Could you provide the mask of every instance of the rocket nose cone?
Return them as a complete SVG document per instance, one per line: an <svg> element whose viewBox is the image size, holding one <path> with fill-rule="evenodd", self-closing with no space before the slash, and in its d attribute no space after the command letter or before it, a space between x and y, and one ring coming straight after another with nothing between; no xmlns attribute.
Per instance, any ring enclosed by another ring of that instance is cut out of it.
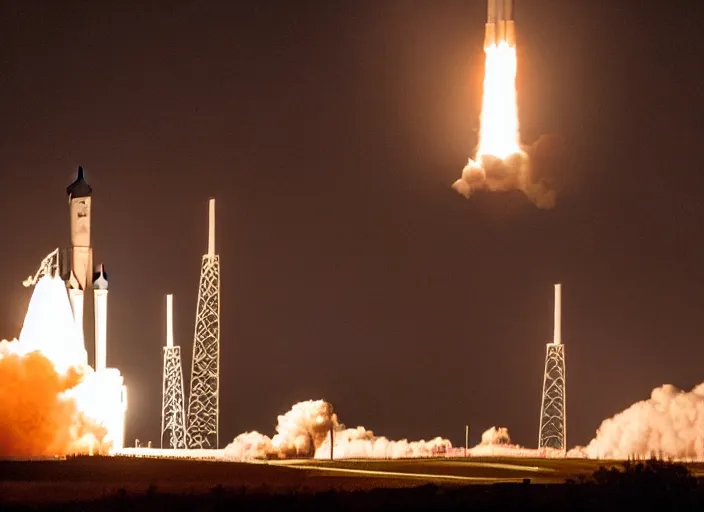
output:
<svg viewBox="0 0 704 512"><path fill-rule="evenodd" d="M79 166L76 180L67 187L66 191L70 198L79 197L86 197L92 195L92 189L85 180L83 167Z"/></svg>
<svg viewBox="0 0 704 512"><path fill-rule="evenodd" d="M108 289L108 277L103 264L101 263L96 269L93 275L93 287L97 289Z"/></svg>

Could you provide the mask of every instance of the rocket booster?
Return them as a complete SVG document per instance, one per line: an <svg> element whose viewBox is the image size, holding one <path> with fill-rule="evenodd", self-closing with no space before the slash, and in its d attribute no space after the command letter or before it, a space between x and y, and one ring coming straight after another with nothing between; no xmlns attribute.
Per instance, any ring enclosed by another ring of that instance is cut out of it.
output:
<svg viewBox="0 0 704 512"><path fill-rule="evenodd" d="M502 42L506 43L511 47L515 47L515 26L513 16L513 0L487 0L487 21L485 29L485 50Z"/></svg>

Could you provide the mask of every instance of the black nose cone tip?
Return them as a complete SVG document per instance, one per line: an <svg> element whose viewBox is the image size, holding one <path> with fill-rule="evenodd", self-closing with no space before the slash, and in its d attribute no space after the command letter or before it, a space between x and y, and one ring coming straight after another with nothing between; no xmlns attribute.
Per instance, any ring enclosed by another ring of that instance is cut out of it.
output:
<svg viewBox="0 0 704 512"><path fill-rule="evenodd" d="M66 191L70 198L90 197L92 193L92 189L85 180L83 167L79 166L76 180L71 184L67 187Z"/></svg>

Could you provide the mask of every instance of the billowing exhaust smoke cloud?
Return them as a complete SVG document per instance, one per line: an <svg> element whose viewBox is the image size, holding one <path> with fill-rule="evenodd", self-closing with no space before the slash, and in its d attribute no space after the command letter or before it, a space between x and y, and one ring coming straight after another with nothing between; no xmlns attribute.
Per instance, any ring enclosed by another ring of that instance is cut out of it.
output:
<svg viewBox="0 0 704 512"><path fill-rule="evenodd" d="M556 203L556 194L544 179L538 179L533 170L530 156L534 148L527 148L526 150L515 153L503 159L490 155L481 155L477 162L470 160L462 173L462 178L453 183L453 188L468 199L477 190L499 191L520 190L538 207L544 209L552 209Z"/></svg>
<svg viewBox="0 0 704 512"><path fill-rule="evenodd" d="M88 394L82 389L84 380L92 370L86 363L86 354L75 327L65 286L61 279L45 276L36 284L19 341L0 341L0 457L25 457L50 456L103 451L102 441L106 433L105 429L87 418L79 398Z"/></svg>
<svg viewBox="0 0 704 512"><path fill-rule="evenodd" d="M96 441L104 435L100 428L89 423L78 411L75 401L66 395L71 389L78 385L82 378L74 369L60 376L50 360L40 352L32 352L23 355L16 353L14 345L21 342L1 341L0 349L0 457L30 457L64 455L89 452Z"/></svg>
<svg viewBox="0 0 704 512"><path fill-rule="evenodd" d="M482 434L481 442L465 452L464 448L452 447L450 441L439 437L426 441L410 442L406 440L394 441L376 435L363 427L347 428L339 422L331 404L322 400L298 402L286 414L279 416L274 438L255 432L249 432L239 435L223 450L223 457L229 460L278 459L311 457L330 458L330 428L334 431L334 457L339 459L348 458L386 458L391 459L425 457L501 456L518 457L564 457L564 452L547 448L532 449L513 444L506 427L491 427ZM567 453L567 457L606 458L620 459L655 456L678 459L690 459L704 460L704 383L686 393L669 384L655 389L648 400L641 401L602 423L595 438L585 447L576 447Z"/></svg>
<svg viewBox="0 0 704 512"><path fill-rule="evenodd" d="M604 420L597 431L596 436L586 447L578 447L570 451L567 456L578 457L625 459L631 457L648 457L653 456L677 459L691 459L704 460L704 383L698 385L689 392L685 392L671 385L664 385L653 390L649 399L638 402L611 418Z"/></svg>
<svg viewBox="0 0 704 512"><path fill-rule="evenodd" d="M527 448L512 443L507 427L491 427L482 434L481 442L468 450L468 455L474 457L490 457L494 456L509 457L561 457L563 453L558 451L549 449L543 449L539 450ZM464 456L464 449L454 448L448 455L455 457Z"/></svg>
<svg viewBox="0 0 704 512"><path fill-rule="evenodd" d="M392 441L384 437L378 437L363 427L347 428L339 422L331 404L323 400L296 403L286 414L279 416L275 436L271 438L257 432L249 432L239 435L224 450L224 458L232 460L240 460L305 457L330 458L330 430L334 430L333 443L334 458L398 458L427 457L446 453L451 447L451 443L447 440L438 437L429 441L410 442L406 440Z"/></svg>
<svg viewBox="0 0 704 512"><path fill-rule="evenodd" d="M511 445L511 440L510 436L506 427L491 427L482 434L481 442L480 445Z"/></svg>
<svg viewBox="0 0 704 512"><path fill-rule="evenodd" d="M497 44L493 43L485 47L486 54L479 145L476 158L469 160L462 173L462 177L453 184L453 189L468 198L477 190L501 191L520 190L540 208L552 208L555 204L555 193L543 179L539 179L531 164L533 148L522 148L520 143L516 85L517 63L517 55L515 45L512 40L502 40Z"/></svg>

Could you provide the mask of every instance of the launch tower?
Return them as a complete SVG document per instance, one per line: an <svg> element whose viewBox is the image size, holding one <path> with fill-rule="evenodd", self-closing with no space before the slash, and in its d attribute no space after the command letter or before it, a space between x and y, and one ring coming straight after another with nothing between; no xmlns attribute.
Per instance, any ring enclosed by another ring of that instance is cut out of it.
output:
<svg viewBox="0 0 704 512"><path fill-rule="evenodd" d="M166 345L164 349L163 378L162 417L161 436L161 448L164 448L164 438L168 431L168 447L175 449L186 449L184 402L184 393L180 347L174 345L173 326L173 296L168 294L166 304Z"/></svg>
<svg viewBox="0 0 704 512"><path fill-rule="evenodd" d="M555 284L554 327L554 338L552 343L547 344L540 418L539 437L538 448L550 448L564 451L566 447L566 376L565 355L564 346L561 341L561 284Z"/></svg>
<svg viewBox="0 0 704 512"><path fill-rule="evenodd" d="M208 251L202 258L194 337L192 366L188 410L187 447L191 449L218 449L219 399L219 357L220 325L220 272L219 257L215 252L215 198L209 200L209 228Z"/></svg>

